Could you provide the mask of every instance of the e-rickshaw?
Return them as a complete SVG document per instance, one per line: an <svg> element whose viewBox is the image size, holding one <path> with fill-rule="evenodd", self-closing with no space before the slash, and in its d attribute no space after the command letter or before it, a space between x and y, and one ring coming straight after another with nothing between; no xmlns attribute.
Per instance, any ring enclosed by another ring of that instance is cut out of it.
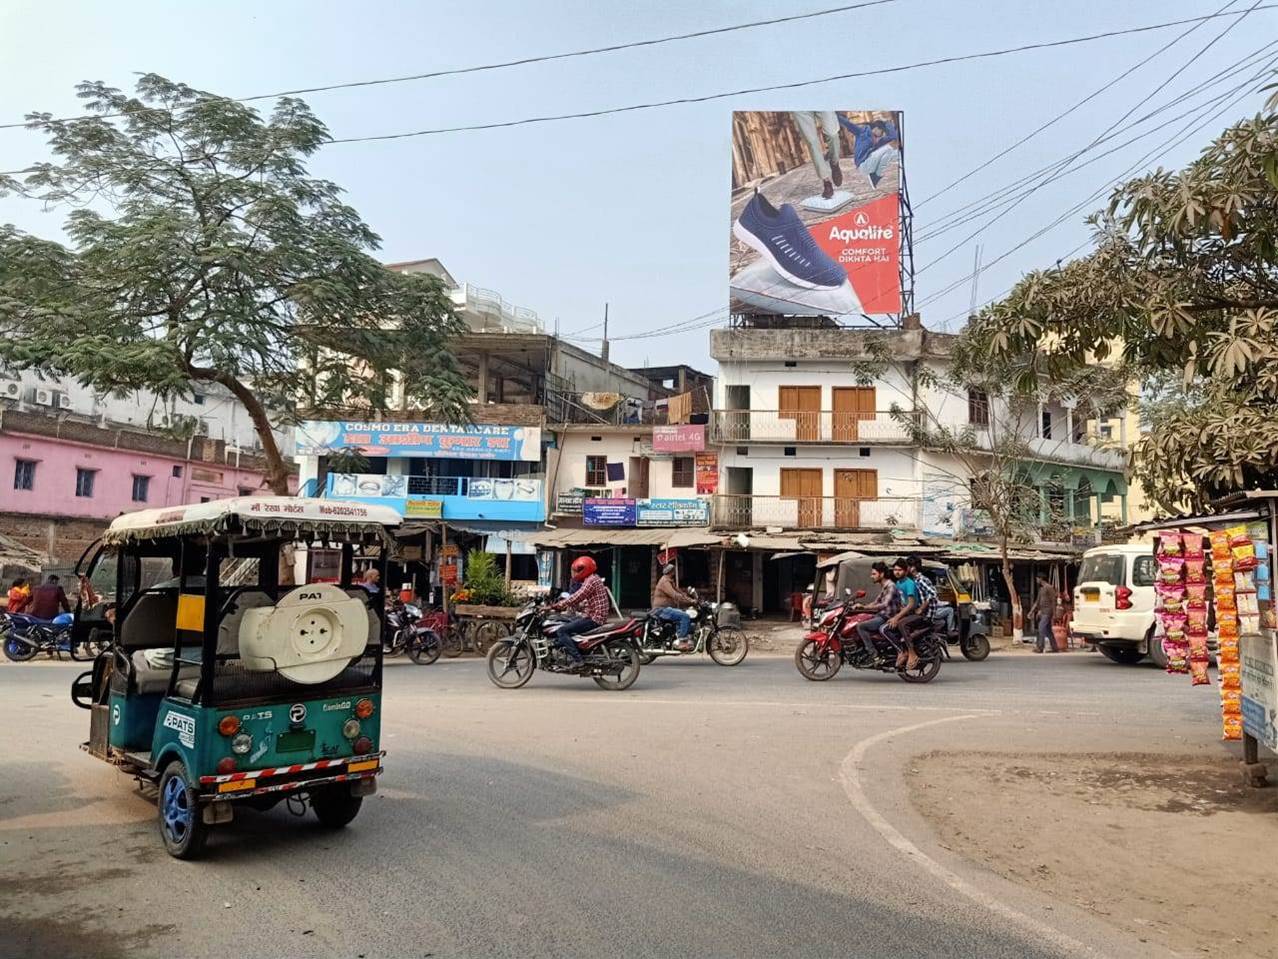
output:
<svg viewBox="0 0 1278 959"><path fill-rule="evenodd" d="M401 520L390 508L320 499L244 497L186 506L139 511L116 518L80 569L101 583L114 568L114 604L77 609L73 638L109 637L111 645L72 686L72 700L91 712L87 752L158 788L158 826L167 851L180 859L200 854L211 826L231 821L237 808L267 809L286 798L302 813L306 802L323 825L338 829L353 820L382 770L380 744L383 598L351 583L356 549L376 553L384 575L390 532ZM305 583L305 549L340 547L340 577L337 583Z"/></svg>

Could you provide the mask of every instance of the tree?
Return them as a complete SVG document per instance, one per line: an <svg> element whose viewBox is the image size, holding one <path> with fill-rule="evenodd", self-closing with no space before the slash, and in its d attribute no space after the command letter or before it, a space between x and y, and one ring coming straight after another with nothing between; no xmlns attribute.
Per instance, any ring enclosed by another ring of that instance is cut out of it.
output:
<svg viewBox="0 0 1278 959"><path fill-rule="evenodd" d="M1087 256L1060 267L1028 273L1007 296L972 319L966 333L996 355L1028 355L1034 372L1059 380L1098 361L1110 363L1142 384L1146 432L1135 448L1136 473L1153 501L1169 512L1195 508L1236 488L1278 486L1278 432L1272 428L1278 413L1278 96L1274 94L1259 115L1230 127L1182 171L1159 169L1116 187L1106 208L1092 217L1096 248Z"/></svg>
<svg viewBox="0 0 1278 959"><path fill-rule="evenodd" d="M325 126L296 98L280 98L267 120L248 106L149 74L139 80L133 98L100 83L81 83L78 93L94 117L66 121L31 113L29 126L47 134L56 161L36 164L22 180L0 177L0 194L10 192L48 204L72 207L64 225L69 245L24 234L10 225L0 226L0 363L71 377L102 391L149 389L163 397L188 396L199 384L220 383L247 408L266 456L268 484L278 494L287 494L288 471L271 431L306 409L354 408L363 415L388 408L397 371L407 400L448 423L465 420L470 393L449 346L463 328L441 283L435 277L392 273L370 255L380 239L346 203L335 183L308 176L304 161L329 139Z"/></svg>
<svg viewBox="0 0 1278 959"><path fill-rule="evenodd" d="M1124 407L1127 386L1114 371L1100 367L1083 370L1056 385L1043 382L1023 357L995 356L974 340L956 338L948 363L940 367L922 363L912 365L904 387L915 399L912 411L894 405L890 414L907 432L911 445L932 454L925 467L944 479L952 499L983 515L999 550L1000 568L1012 607L1014 628L1019 628L1023 617L1010 559L1012 546L1057 537L1066 517L1061 505L1039 491L1044 487L1041 465L1057 450L1031 442L1040 436L1040 402L1061 401L1076 405L1084 418L1106 418ZM891 370L889 341L877 339L866 344L871 359L853 365L859 380L866 385L883 381ZM963 409L960 417L946 410L956 405ZM1069 438L1063 436L1054 442L1057 448Z"/></svg>

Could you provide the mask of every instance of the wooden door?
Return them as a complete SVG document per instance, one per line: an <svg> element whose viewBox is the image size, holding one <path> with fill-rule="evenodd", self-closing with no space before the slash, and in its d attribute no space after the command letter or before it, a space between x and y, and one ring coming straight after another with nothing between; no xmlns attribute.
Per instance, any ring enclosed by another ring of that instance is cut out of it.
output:
<svg viewBox="0 0 1278 959"><path fill-rule="evenodd" d="M860 526L860 505L862 501L876 499L878 494L877 471L861 469L836 469L834 474L835 516L836 527L854 529Z"/></svg>
<svg viewBox="0 0 1278 959"><path fill-rule="evenodd" d="M856 442L860 439L858 421L875 419L876 405L875 389L871 387L834 387L832 397L833 437L836 442Z"/></svg>
<svg viewBox="0 0 1278 959"><path fill-rule="evenodd" d="M796 441L817 441L820 437L821 399L821 386L781 386L779 390L779 419L795 419Z"/></svg>
<svg viewBox="0 0 1278 959"><path fill-rule="evenodd" d="M798 524L800 528L817 528L821 526L822 511L823 479L821 469L781 468L780 473L781 497L798 500Z"/></svg>

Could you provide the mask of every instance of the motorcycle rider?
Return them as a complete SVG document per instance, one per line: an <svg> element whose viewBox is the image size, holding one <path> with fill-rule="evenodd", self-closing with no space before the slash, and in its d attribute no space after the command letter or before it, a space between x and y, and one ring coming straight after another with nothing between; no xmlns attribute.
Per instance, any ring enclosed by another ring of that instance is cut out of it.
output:
<svg viewBox="0 0 1278 959"><path fill-rule="evenodd" d="M920 607L918 585L909 572L909 561L903 557L898 557L893 564L892 571L895 579L898 602L898 609L887 621L880 630L884 635L902 644L904 648L895 661L897 668L913 669L918 664L918 657L914 650L912 641L903 626L908 619L915 617Z"/></svg>
<svg viewBox="0 0 1278 959"><path fill-rule="evenodd" d="M555 632L555 639L577 666L583 664L585 660L572 637L590 631L607 622L611 607L610 597L606 586L601 578L596 574L597 564L590 556L580 556L571 565L571 578L578 587L570 595L552 605L551 610L580 609L585 613L566 622Z"/></svg>
<svg viewBox="0 0 1278 959"><path fill-rule="evenodd" d="M918 663L909 635L932 627L932 619L938 603L938 594L934 585L922 569L922 561L915 553L906 558L908 574L916 586L918 597L918 610L901 621L900 632L907 637L907 648L909 652L907 667L911 669Z"/></svg>
<svg viewBox="0 0 1278 959"><path fill-rule="evenodd" d="M674 563L668 563L664 567L654 590L651 603L651 615L655 618L674 623L676 628L676 649L682 652L687 652L693 650L693 644L688 637L691 630L691 617L679 607L696 603L691 595L676 586L674 580L676 569Z"/></svg>
<svg viewBox="0 0 1278 959"><path fill-rule="evenodd" d="M870 573L872 582L879 587L879 593L872 602L865 604L857 604L852 608L858 612L871 612L876 614L869 619L858 624L856 629L863 646L870 655L873 662L879 663L882 659L874 638L890 616L895 612L894 608L897 604L897 590L889 567L881 561L873 563Z"/></svg>

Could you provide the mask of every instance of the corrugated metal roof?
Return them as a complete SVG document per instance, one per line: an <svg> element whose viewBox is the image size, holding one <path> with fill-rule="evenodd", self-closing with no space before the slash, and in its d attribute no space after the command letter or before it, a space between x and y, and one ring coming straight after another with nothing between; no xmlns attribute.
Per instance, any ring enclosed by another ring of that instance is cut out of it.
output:
<svg viewBox="0 0 1278 959"><path fill-rule="evenodd" d="M578 546L607 545L612 546L665 546L673 540L678 540L680 545L697 545L693 541L694 537L704 540L703 545L717 544L720 538L709 534L702 528L582 528L578 529L561 529L529 534L526 538L535 545L544 548L564 548Z"/></svg>

